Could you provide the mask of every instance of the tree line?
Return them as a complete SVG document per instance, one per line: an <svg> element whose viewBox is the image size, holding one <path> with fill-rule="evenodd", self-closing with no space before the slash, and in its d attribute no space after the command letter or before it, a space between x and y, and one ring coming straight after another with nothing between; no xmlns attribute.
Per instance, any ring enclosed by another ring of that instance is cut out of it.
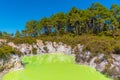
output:
<svg viewBox="0 0 120 80"><path fill-rule="evenodd" d="M84 10L78 9L80 8L73 7L69 12L65 13L63 12L59 12L50 16L51 17L44 17L38 21L36 20L31 20L27 22L26 21L25 29L21 31L16 31L15 36L16 37L24 36L29 36L36 37L42 35L56 35L71 34L75 35L88 34L96 34L113 35L119 35L120 29L120 6L116 5L117 4L112 4L110 9L106 8L106 7L99 3L92 3L90 7ZM10 34L10 35L4 32L4 35L10 36L13 34ZM3 34L1 33L0 33L1 36Z"/></svg>

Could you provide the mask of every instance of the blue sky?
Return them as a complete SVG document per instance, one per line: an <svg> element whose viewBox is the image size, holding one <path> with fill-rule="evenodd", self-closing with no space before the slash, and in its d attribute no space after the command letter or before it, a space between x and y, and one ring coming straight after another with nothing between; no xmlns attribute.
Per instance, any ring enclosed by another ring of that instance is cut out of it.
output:
<svg viewBox="0 0 120 80"><path fill-rule="evenodd" d="M6 31L10 33L13 33L17 30L23 30L25 27L25 23L30 20L40 20L40 18L45 17L43 16L49 17L49 16L58 12L66 12L70 10L73 6L76 6L77 8L84 9L88 8L91 4L92 3L99 2L105 6L109 8L113 4L118 4L120 7L120 0L0 0L0 31Z"/></svg>

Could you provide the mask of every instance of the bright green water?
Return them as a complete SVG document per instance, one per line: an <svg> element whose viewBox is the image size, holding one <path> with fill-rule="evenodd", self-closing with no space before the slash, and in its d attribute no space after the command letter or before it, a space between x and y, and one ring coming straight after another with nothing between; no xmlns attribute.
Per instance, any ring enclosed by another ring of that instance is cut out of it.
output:
<svg viewBox="0 0 120 80"><path fill-rule="evenodd" d="M25 68L26 69L22 70L10 72L3 77L3 80L111 80L107 78L103 75L98 72L94 69L90 67L87 66L74 64L74 58L73 56L69 56L64 54L45 54L43 55L27 57L23 57L22 59L23 63L26 63Z"/></svg>

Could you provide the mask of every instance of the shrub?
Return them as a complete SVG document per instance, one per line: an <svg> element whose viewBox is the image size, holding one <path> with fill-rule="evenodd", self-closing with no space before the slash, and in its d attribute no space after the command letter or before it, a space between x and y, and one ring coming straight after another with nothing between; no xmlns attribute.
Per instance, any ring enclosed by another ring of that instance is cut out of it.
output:
<svg viewBox="0 0 120 80"><path fill-rule="evenodd" d="M119 44L115 44L114 48L113 49L113 53L116 54L120 54L120 45Z"/></svg>
<svg viewBox="0 0 120 80"><path fill-rule="evenodd" d="M0 51L0 57L2 58L6 58L10 56L10 54L17 54L17 52L11 47L6 45L2 45L4 46L1 46Z"/></svg>
<svg viewBox="0 0 120 80"><path fill-rule="evenodd" d="M23 37L21 38L10 38L9 41L14 42L16 44L21 44L26 43L31 44L36 42L36 39L32 37Z"/></svg>

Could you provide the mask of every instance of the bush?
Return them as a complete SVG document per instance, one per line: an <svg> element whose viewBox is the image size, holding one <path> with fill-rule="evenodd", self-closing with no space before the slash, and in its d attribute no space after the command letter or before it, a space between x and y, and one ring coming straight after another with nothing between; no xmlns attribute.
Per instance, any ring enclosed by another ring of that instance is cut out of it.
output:
<svg viewBox="0 0 120 80"><path fill-rule="evenodd" d="M116 54L120 54L120 45L118 44L116 44L113 49L113 53Z"/></svg>
<svg viewBox="0 0 120 80"><path fill-rule="evenodd" d="M0 58L7 58L11 55L9 54L17 54L17 52L11 47L6 45L2 45L4 46L1 46L0 51Z"/></svg>
<svg viewBox="0 0 120 80"><path fill-rule="evenodd" d="M9 40L10 42L14 42L16 44L21 44L26 43L31 44L36 42L36 39L32 37L23 37L19 38L10 38Z"/></svg>

